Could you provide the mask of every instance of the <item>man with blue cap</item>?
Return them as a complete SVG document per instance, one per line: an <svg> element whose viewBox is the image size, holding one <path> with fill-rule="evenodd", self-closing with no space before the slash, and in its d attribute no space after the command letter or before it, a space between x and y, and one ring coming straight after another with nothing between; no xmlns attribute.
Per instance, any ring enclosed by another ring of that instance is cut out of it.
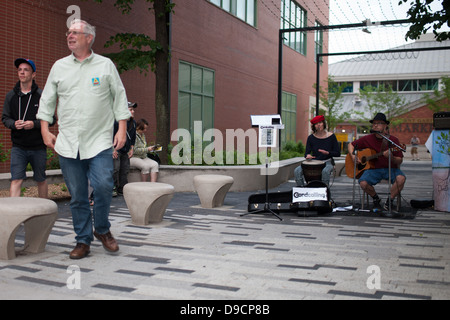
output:
<svg viewBox="0 0 450 320"><path fill-rule="evenodd" d="M26 169L28 164L31 164L34 174L34 179L37 183L39 197L44 198L48 198L48 186L46 180L46 162L47 158L46 147L42 139L40 121L35 118L38 111L42 90L39 89L35 81L36 73L36 66L34 62L29 59L20 58L15 60L14 65L16 66L19 80L13 90L8 93L5 99L2 117L2 121L7 128L11 129L12 148L11 151L11 176L10 197L20 197L22 184L26 177Z"/></svg>

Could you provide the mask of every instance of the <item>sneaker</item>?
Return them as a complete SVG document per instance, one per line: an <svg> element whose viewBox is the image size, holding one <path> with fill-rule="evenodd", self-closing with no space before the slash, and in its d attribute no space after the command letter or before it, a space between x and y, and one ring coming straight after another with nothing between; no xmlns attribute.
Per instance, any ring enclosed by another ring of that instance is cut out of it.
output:
<svg viewBox="0 0 450 320"><path fill-rule="evenodd" d="M117 189L115 186L112 192L112 197L117 197L118 195Z"/></svg>
<svg viewBox="0 0 450 320"><path fill-rule="evenodd" d="M397 210L397 206L395 204L394 206L394 201L392 199L388 198L385 203L384 206L384 210L382 213L383 216L387 218L400 218L404 216ZM389 211L389 200L391 203L391 211Z"/></svg>
<svg viewBox="0 0 450 320"><path fill-rule="evenodd" d="M373 202L373 207L372 211L376 213L377 212L383 211L382 210L381 203L381 199L377 198L379 199L374 199Z"/></svg>
<svg viewBox="0 0 450 320"><path fill-rule="evenodd" d="M387 211L389 211L389 203L390 201L391 211L396 211L396 206L394 206L394 201L395 200L388 198L384 204L383 209Z"/></svg>

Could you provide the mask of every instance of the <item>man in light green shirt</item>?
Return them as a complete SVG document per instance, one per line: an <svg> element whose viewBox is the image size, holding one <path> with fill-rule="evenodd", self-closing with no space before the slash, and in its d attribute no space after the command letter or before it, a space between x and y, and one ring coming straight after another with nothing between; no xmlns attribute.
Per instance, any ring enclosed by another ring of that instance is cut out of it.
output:
<svg viewBox="0 0 450 320"><path fill-rule="evenodd" d="M100 240L107 251L116 252L119 248L110 231L109 214L113 185L113 148L117 150L122 148L126 141L126 123L130 116L124 86L112 61L92 52L91 47L95 39L95 28L81 20L74 20L66 35L68 47L72 51L71 55L57 61L52 68L42 95L40 107L37 118L41 120L41 130L45 144L56 151L60 157L60 164L67 185L72 197L71 208L77 244L69 257L73 259L81 259L88 256L93 235ZM48 124L51 120L57 109L59 132L57 137L50 132ZM93 213L91 213L88 196L88 188L89 180L94 190L94 202ZM113 137L114 119L120 123L118 133Z"/></svg>
<svg viewBox="0 0 450 320"><path fill-rule="evenodd" d="M55 111L56 105L58 101L57 115L59 120L59 133L55 146L55 150L59 155L69 158L76 158L79 152L81 160L92 158L100 152L112 147L113 136L113 130L111 126L115 120L127 120L130 116L127 106L127 100L125 90L114 64L109 59L93 53L81 63L73 54L56 62L49 75L43 98L44 108L39 111L39 119L50 122Z"/></svg>

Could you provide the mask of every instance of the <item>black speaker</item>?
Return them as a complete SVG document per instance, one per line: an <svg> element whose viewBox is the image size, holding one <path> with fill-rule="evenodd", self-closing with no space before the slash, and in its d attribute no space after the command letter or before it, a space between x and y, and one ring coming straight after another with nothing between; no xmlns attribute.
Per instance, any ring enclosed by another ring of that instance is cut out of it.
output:
<svg viewBox="0 0 450 320"><path fill-rule="evenodd" d="M430 208L434 206L434 200L415 199L414 199L410 201L410 205L414 208L421 209Z"/></svg>
<svg viewBox="0 0 450 320"><path fill-rule="evenodd" d="M450 129L450 112L438 112L433 115L433 125L435 129Z"/></svg>

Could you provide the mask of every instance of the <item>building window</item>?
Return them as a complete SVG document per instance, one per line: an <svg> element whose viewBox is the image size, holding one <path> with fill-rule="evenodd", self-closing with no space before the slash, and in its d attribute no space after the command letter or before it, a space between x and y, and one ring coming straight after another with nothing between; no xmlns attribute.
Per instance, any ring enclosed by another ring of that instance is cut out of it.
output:
<svg viewBox="0 0 450 320"><path fill-rule="evenodd" d="M337 82L336 85L338 87L343 86L344 84L346 85L342 92L345 93L353 93L354 91L354 86L353 82ZM332 88L328 87L330 93L332 89Z"/></svg>
<svg viewBox="0 0 450 320"><path fill-rule="evenodd" d="M255 27L257 22L256 15L257 4L257 0L207 0L235 16L249 24Z"/></svg>
<svg viewBox="0 0 450 320"><path fill-rule="evenodd" d="M291 141L296 142L296 121L297 113L296 115L297 107L297 96L294 94L283 92L282 95L282 115L281 113L283 123L285 127L285 130L280 130L281 134L281 141L283 147L287 141Z"/></svg>
<svg viewBox="0 0 450 320"><path fill-rule="evenodd" d="M364 81L360 82L360 89L363 89L368 90L370 88L374 89L375 91L378 87L378 81Z"/></svg>
<svg viewBox="0 0 450 320"><path fill-rule="evenodd" d="M189 130L193 135L194 121L202 121L203 127L203 131L214 128L214 116L215 94L215 74L214 70L191 64L184 62L180 62L179 67L179 84L178 107L178 127Z"/></svg>
<svg viewBox="0 0 450 320"><path fill-rule="evenodd" d="M396 80L374 81L360 81L360 89L365 89L367 90L370 86L373 90L377 90L379 88L383 89L392 88L392 91L397 92L410 92L427 91L431 91L435 90L439 88L439 79L422 79L420 80L414 79L410 80Z"/></svg>
<svg viewBox="0 0 450 320"><path fill-rule="evenodd" d="M421 80L418 80L419 84L418 89L420 91L433 91L438 89L439 87L439 80L437 79L425 79Z"/></svg>
<svg viewBox="0 0 450 320"><path fill-rule="evenodd" d="M417 91L417 81L415 80L400 80L399 83L399 91Z"/></svg>
<svg viewBox="0 0 450 320"><path fill-rule="evenodd" d="M302 28L307 27L307 12L302 8L295 2L291 0L281 0L281 29L291 29ZM306 32L288 32L284 34L285 38L285 44L301 54L306 55L307 43L307 39Z"/></svg>
<svg viewBox="0 0 450 320"><path fill-rule="evenodd" d="M381 81L379 82L379 86L383 88L384 90L388 90L389 88L393 91L398 91L398 84L396 80L392 80L388 81Z"/></svg>

